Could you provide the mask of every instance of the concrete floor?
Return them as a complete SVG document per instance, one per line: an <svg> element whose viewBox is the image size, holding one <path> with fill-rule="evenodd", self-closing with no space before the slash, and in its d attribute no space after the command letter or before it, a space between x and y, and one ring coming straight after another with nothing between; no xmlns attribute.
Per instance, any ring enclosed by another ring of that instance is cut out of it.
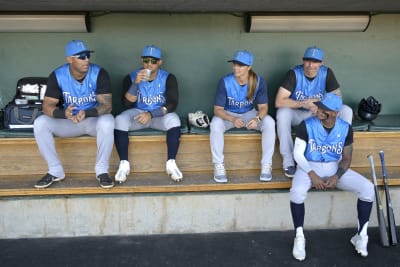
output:
<svg viewBox="0 0 400 267"><path fill-rule="evenodd" d="M306 260L302 262L293 259L291 253L293 238L293 231L248 232L234 233L200 234L125 236L81 237L67 238L6 239L0 239L0 265L5 267L16 266L38 266L42 267L71 266L109 266L157 266L192 267L196 266L215 267L227 266L231 267L282 266L349 266L353 267L362 266L387 267L400 266L400 245L384 248L380 246L378 233L376 228L369 228L369 254L368 258L362 258L356 254L349 240L354 233L354 229L316 230L309 231L305 230L307 254Z"/></svg>

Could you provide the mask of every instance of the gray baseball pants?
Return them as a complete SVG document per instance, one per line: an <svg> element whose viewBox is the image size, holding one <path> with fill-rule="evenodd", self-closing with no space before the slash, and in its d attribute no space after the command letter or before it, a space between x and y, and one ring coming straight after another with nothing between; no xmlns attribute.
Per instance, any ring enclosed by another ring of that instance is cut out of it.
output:
<svg viewBox="0 0 400 267"><path fill-rule="evenodd" d="M228 130L234 128L233 123L229 121L221 119L220 117L214 116L211 122L210 127L210 143L212 156L212 160L214 164L220 163L224 163L224 133ZM271 116L267 115L262 120L258 126L257 130L261 131L262 135L262 153L261 164L264 165L268 164L272 166L272 159L274 152L276 135L275 130L275 122ZM245 124L246 125L250 120L255 118L257 113L256 109L253 109L243 114L239 114L227 111L227 113L233 116L242 118ZM247 144L243 144L244 146Z"/></svg>
<svg viewBox="0 0 400 267"><path fill-rule="evenodd" d="M109 161L112 151L114 143L114 118L110 113L96 117L85 118L82 122L76 124L67 119L59 119L50 117L46 115L42 115L37 118L34 123L34 134L40 153L47 163L48 167L48 173L56 177L62 178L66 176L61 162L56 151L54 136L61 137L75 137L85 135L95 136L97 144L97 152L95 168L96 177L97 176L104 173L108 173L109 165ZM79 161L79 157L74 160Z"/></svg>
<svg viewBox="0 0 400 267"><path fill-rule="evenodd" d="M374 186L370 181L360 174L350 169L348 169L342 176L339 180L337 184L337 188L341 190L348 191L352 192L357 194L358 198L363 201L370 202L374 202ZM305 171L298 167L292 181L292 185L290 191L290 201L297 204L302 204L306 200L307 192L311 189L312 185L311 180L309 176ZM309 162L312 169L321 177L327 177L331 176L335 174L338 168L338 162L330 162L326 163L318 162Z"/></svg>
<svg viewBox="0 0 400 267"><path fill-rule="evenodd" d="M115 129L122 131L131 131L143 129L150 128L162 131L166 131L172 128L181 126L180 117L174 112L168 113L163 116L159 117L152 118L147 124L142 124L136 121L134 117L139 114L147 111L135 108L133 108L124 111L116 117L115 121Z"/></svg>

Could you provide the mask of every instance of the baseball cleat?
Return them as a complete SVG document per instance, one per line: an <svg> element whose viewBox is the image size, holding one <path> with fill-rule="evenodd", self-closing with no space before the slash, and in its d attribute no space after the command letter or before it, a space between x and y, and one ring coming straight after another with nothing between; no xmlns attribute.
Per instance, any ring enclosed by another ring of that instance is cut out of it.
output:
<svg viewBox="0 0 400 267"><path fill-rule="evenodd" d="M98 180L99 184L101 187L106 189L108 188L112 188L114 185L114 183L112 179L108 174L109 173L104 173L99 175L95 178Z"/></svg>
<svg viewBox="0 0 400 267"><path fill-rule="evenodd" d="M169 159L166 163L166 171L169 176L170 176L173 181L178 182L182 181L183 179L183 175L176 164L175 160L173 159Z"/></svg>
<svg viewBox="0 0 400 267"><path fill-rule="evenodd" d="M225 168L223 163L216 163L218 164L214 164L214 178L215 182L220 183L227 183L228 181Z"/></svg>
<svg viewBox="0 0 400 267"><path fill-rule="evenodd" d="M296 167L294 166L287 166L289 167L285 167L284 170L284 174L285 176L290 178L294 177L294 175L296 171Z"/></svg>
<svg viewBox="0 0 400 267"><path fill-rule="evenodd" d="M359 254L363 257L367 257L368 255L367 247L368 241L368 236L356 234L356 235L353 236L350 241L353 245L358 254Z"/></svg>
<svg viewBox="0 0 400 267"><path fill-rule="evenodd" d="M296 236L295 240L294 238L294 243L292 253L294 258L300 261L303 261L306 257L305 244L305 240L304 236Z"/></svg>
<svg viewBox="0 0 400 267"><path fill-rule="evenodd" d="M262 165L261 170L260 181L264 181L267 182L272 180L272 176L271 169L272 171L271 165L267 164L263 164L265 165Z"/></svg>
<svg viewBox="0 0 400 267"><path fill-rule="evenodd" d="M130 165L129 161L125 160L121 160L119 166L117 173L115 175L115 181L119 183L122 183L126 181L128 174L129 176L130 170Z"/></svg>
<svg viewBox="0 0 400 267"><path fill-rule="evenodd" d="M63 176L62 178L56 177L48 173L42 177L34 186L36 188L45 188L49 187L52 183L56 182L61 181L65 178Z"/></svg>

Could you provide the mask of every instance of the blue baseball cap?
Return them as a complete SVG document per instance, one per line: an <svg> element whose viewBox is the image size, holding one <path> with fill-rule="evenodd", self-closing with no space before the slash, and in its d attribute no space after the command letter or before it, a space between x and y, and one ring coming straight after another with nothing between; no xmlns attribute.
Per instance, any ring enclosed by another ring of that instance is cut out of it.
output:
<svg viewBox="0 0 400 267"><path fill-rule="evenodd" d="M322 62L324 57L324 52L319 48L315 46L311 47L308 47L305 51L303 58L303 60L314 60Z"/></svg>
<svg viewBox="0 0 400 267"><path fill-rule="evenodd" d="M149 46L145 46L142 52L142 57L152 57L157 59L161 59L161 49L158 47L154 45L147 45Z"/></svg>
<svg viewBox="0 0 400 267"><path fill-rule="evenodd" d="M314 102L314 103L319 108L330 111L334 111L338 112L341 110L342 106L342 98L337 95L333 93L326 93L322 99L320 100L322 101Z"/></svg>
<svg viewBox="0 0 400 267"><path fill-rule="evenodd" d="M252 53L246 50L239 50L235 52L232 59L227 62L237 62L250 66L253 64L253 57Z"/></svg>
<svg viewBox="0 0 400 267"><path fill-rule="evenodd" d="M78 40L73 40L69 42L68 42L65 48L65 55L68 57L84 52L90 52L88 53L95 52L90 50L89 50L88 46L82 41Z"/></svg>

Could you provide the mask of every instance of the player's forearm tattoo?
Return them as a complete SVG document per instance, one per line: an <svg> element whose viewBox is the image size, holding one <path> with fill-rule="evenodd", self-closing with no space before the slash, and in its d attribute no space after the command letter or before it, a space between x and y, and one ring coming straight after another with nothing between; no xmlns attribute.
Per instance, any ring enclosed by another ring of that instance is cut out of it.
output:
<svg viewBox="0 0 400 267"><path fill-rule="evenodd" d="M336 173L336 174L339 178L347 171L343 169L344 168L339 167Z"/></svg>
<svg viewBox="0 0 400 267"><path fill-rule="evenodd" d="M339 163L338 169L336 173L336 176L337 174L339 178L348 170L351 164L352 156L352 147L351 145L349 146L344 147L342 155L342 159Z"/></svg>
<svg viewBox="0 0 400 267"><path fill-rule="evenodd" d="M110 94L100 94L102 95L97 95L97 99L99 103L99 104L96 109L97 109L98 115L108 114L111 113L112 107L112 95Z"/></svg>

